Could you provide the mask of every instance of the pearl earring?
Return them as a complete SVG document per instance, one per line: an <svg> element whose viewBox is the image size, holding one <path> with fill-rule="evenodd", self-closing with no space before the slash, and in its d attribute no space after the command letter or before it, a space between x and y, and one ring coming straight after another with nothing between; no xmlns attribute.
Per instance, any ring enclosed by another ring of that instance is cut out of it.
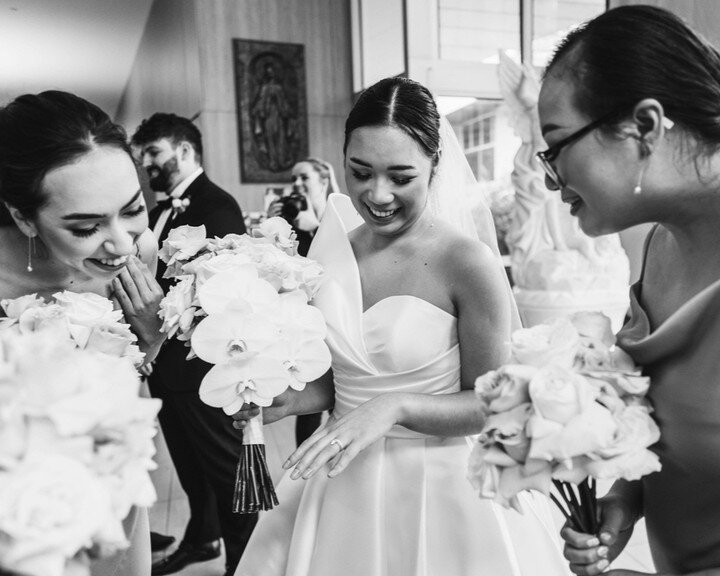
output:
<svg viewBox="0 0 720 576"><path fill-rule="evenodd" d="M32 261L32 257L35 252L35 238L35 236L28 237L28 256L27 269L28 273L33 271Z"/></svg>

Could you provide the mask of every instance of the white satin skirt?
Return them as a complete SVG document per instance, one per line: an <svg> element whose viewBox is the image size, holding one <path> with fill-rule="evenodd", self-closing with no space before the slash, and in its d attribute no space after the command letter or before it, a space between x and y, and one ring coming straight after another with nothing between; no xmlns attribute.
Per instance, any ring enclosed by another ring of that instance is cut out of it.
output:
<svg viewBox="0 0 720 576"><path fill-rule="evenodd" d="M291 480L287 474L277 488L279 508L263 513L234 576L567 576L569 572L561 553L559 537L551 516L548 501L542 496L522 496L524 514L502 508L490 501L479 499L465 476L470 446L466 438L405 438L385 437L366 449L337 477L329 479L322 470L309 480Z"/></svg>

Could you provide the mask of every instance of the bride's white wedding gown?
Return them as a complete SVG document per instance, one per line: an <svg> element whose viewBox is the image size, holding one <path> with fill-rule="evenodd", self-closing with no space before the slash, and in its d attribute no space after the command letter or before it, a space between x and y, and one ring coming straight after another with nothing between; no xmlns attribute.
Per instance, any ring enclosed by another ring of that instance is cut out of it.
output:
<svg viewBox="0 0 720 576"><path fill-rule="evenodd" d="M236 572L236 576L550 576L568 574L546 501L542 498L524 497L524 516L477 497L465 476L470 448L469 439L426 436L399 426L359 454L341 474L330 480L322 470L308 480L283 478L277 489L280 507L262 514ZM425 300L406 295L388 297L363 312L359 272L347 233L361 222L348 197L333 194L310 255L325 267L326 276L315 302L326 317L336 390L334 414L341 416L374 396L392 391L444 394L460 390L460 361L456 318Z"/></svg>

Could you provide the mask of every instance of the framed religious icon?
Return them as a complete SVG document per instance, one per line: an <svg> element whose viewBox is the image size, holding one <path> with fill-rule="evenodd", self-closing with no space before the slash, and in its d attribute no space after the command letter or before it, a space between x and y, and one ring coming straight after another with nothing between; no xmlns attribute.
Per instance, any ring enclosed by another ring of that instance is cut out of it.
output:
<svg viewBox="0 0 720 576"><path fill-rule="evenodd" d="M309 155L304 46L299 44L233 39L233 46L239 141L241 181L245 183L273 183L289 181L292 165Z"/></svg>

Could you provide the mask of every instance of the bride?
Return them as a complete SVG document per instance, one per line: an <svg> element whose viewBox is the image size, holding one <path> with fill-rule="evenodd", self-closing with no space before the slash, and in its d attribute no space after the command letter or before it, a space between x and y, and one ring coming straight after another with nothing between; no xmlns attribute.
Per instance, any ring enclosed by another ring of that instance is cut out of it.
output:
<svg viewBox="0 0 720 576"><path fill-rule="evenodd" d="M34 95L22 95L0 110L0 285L0 299L10 299L33 293L49 299L56 291L92 292L113 298L123 310L125 319L131 326L148 361L154 357L162 341L157 314L162 292L154 279L157 246L149 226L136 169L127 145L125 131L94 105L72 94L56 91L49 91ZM149 576L151 559L147 515L145 509L133 509L124 524L131 547L113 557L93 562L92 573L103 576Z"/></svg>
<svg viewBox="0 0 720 576"><path fill-rule="evenodd" d="M442 212L460 221L470 217L460 203L461 191L450 189L455 169L447 159L462 156L457 142L440 136L440 118L429 90L405 78L387 78L363 92L346 121L345 168L348 196L332 195L309 255L325 267L325 280L315 302L326 317L333 370L300 393L290 391L263 413L266 421L333 408L331 419L289 457L283 468L292 469L278 486L279 508L262 516L237 569L236 576L381 576L439 575L552 576L566 573L545 501L526 497L524 516L477 498L465 476L470 446L465 436L481 431L484 410L472 391L475 378L508 360L511 324L516 313L499 258L493 229L481 230L485 244L450 225ZM235 416L240 429L258 410L250 405ZM442 201L449 196L459 202L454 206ZM475 232L470 219L466 231Z"/></svg>

